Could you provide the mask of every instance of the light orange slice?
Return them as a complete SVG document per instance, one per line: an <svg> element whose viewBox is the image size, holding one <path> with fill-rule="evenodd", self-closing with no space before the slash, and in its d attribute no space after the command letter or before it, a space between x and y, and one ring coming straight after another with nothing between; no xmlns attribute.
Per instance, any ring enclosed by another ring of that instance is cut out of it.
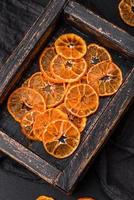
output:
<svg viewBox="0 0 134 200"><path fill-rule="evenodd" d="M112 95L117 92L117 91L122 83L122 73L120 69L115 63L107 61L104 61L96 65L90 69L87 75L87 79L88 83L89 84L95 89L99 96L107 96Z"/></svg>
<svg viewBox="0 0 134 200"><path fill-rule="evenodd" d="M52 61L51 64L50 68L51 72L56 79L63 82L73 82L77 81L86 73L87 69L87 64L84 58L79 59L75 60L66 59L58 55L56 55Z"/></svg>
<svg viewBox="0 0 134 200"><path fill-rule="evenodd" d="M83 84L77 84L69 88L65 97L65 105L68 110L69 111L74 115L81 118L84 117L88 116L92 114L98 109L99 103L99 99L97 94L93 88L89 85L87 84Z"/></svg>
<svg viewBox="0 0 134 200"><path fill-rule="evenodd" d="M106 60L112 61L111 55L109 53L105 48L94 43L90 44L89 44L87 49L87 53L86 53L85 57L84 57L87 63L87 70L88 72L90 68L98 63L99 63Z"/></svg>
<svg viewBox="0 0 134 200"><path fill-rule="evenodd" d="M130 26L134 27L134 0L121 0L119 4L119 12L121 17L124 22Z"/></svg>
<svg viewBox="0 0 134 200"><path fill-rule="evenodd" d="M44 196L40 196L35 200L54 200L52 197Z"/></svg>
<svg viewBox="0 0 134 200"><path fill-rule="evenodd" d="M43 96L46 103L47 108L51 108L59 104L63 99L66 92L66 84L62 83L57 83L57 84L49 82L43 77L41 72L36 72L38 73L33 74L31 78L29 80L29 87L37 91Z"/></svg>
<svg viewBox="0 0 134 200"><path fill-rule="evenodd" d="M55 45L56 50L57 54L65 58L66 59L79 59L83 57L86 53L87 48L86 46L86 42L79 36L73 33L68 33L70 34L64 34L62 35L56 40Z"/></svg>
<svg viewBox="0 0 134 200"><path fill-rule="evenodd" d="M9 113L13 116L16 121L21 122L21 121L23 117L28 111L33 110L41 112L44 112L46 109L46 105L43 97L36 91L30 88L26 87L21 87L14 91L10 96L8 100L8 109Z"/></svg>
<svg viewBox="0 0 134 200"><path fill-rule="evenodd" d="M57 120L49 123L45 130L43 134L43 142L45 150L51 155L57 158L62 159L67 157L71 155L77 148L79 144L80 140L80 133L79 131L73 123L68 120Z"/></svg>

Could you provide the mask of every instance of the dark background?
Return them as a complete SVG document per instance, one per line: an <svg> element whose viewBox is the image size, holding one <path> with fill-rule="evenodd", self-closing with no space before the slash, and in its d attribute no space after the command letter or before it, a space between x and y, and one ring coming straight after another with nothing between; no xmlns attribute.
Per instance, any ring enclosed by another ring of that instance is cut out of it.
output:
<svg viewBox="0 0 134 200"><path fill-rule="evenodd" d="M116 200L134 200L134 107L132 103L130 108L123 118L110 139L103 149L99 154L93 164L88 171L83 179L78 185L72 196L65 196L62 192L55 189L34 175L6 156L0 158L0 200L35 200L40 195L49 195L53 197L57 200L75 200L79 197L84 196L90 196L95 198L98 200L107 200L111 199ZM0 3L0 63L2 64L21 40L34 22L41 13L48 2L48 0L1 0ZM134 29L124 24L120 18L117 8L119 1L115 0L79 0L80 3L91 9L106 19L112 22L125 30L134 36Z"/></svg>

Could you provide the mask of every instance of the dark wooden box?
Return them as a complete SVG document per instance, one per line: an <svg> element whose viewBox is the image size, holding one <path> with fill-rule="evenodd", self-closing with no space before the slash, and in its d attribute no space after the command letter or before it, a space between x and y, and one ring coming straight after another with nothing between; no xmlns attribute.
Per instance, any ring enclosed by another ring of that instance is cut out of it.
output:
<svg viewBox="0 0 134 200"><path fill-rule="evenodd" d="M0 144L0 150L7 154L49 183L61 189L67 193L70 193L87 167L91 162L99 150L106 141L117 123L132 101L134 96L134 70L133 66L134 58L134 38L126 32L113 25L77 3L73 1L69 2L65 0L52 0L47 8L34 24L19 45L5 63L5 64L0 67ZM83 37L88 43L95 42L107 47L113 58L114 62L121 66L123 73L123 83L118 92L114 96L110 97L101 98L98 112L90 117L87 122L86 128L83 132L81 142L79 148L71 157L61 160L56 159L48 155L44 150L42 144L35 142L31 142L25 138L22 134L19 126L10 115L7 110L7 99L9 95L15 88L19 87L24 80L34 72L38 70L38 59L42 50L49 44L51 44L60 34L71 32L77 33Z"/></svg>

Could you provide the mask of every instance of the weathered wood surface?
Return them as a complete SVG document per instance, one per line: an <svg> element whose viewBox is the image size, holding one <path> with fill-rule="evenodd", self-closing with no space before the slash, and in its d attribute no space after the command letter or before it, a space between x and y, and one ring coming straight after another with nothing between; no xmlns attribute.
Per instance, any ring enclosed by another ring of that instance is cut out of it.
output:
<svg viewBox="0 0 134 200"><path fill-rule="evenodd" d="M46 181L54 185L57 177L59 175L60 171L52 166L44 160L40 158L40 157L33 153L29 150L14 140L12 139L4 133L0 131L0 150L24 166L28 169L33 172Z"/></svg>
<svg viewBox="0 0 134 200"><path fill-rule="evenodd" d="M61 0L59 1L55 0L51 0L44 12L38 19L32 27L25 36L24 38L18 46L13 52L11 56L9 57L5 63L5 64L0 67L0 103L2 103L7 94L12 87L16 82L21 75L23 71L27 68L30 62L36 54L42 45L48 38L51 34L55 27L57 22L60 15L63 10L64 6L67 2L67 0Z"/></svg>
<svg viewBox="0 0 134 200"><path fill-rule="evenodd" d="M126 80L105 111L101 116L98 123L95 125L90 133L82 144L73 158L70 163L59 177L59 182L58 180L57 185L61 187L64 190L68 192L72 191L72 190L77 182L82 173L87 166L92 160L95 156L96 154L109 137L111 132L114 128L125 111L130 103L134 100L134 67L131 73Z"/></svg>
<svg viewBox="0 0 134 200"><path fill-rule="evenodd" d="M124 53L124 54L134 58L134 37L129 34L123 30L119 28L111 23L100 17L91 11L82 6L76 2L70 1L67 7L65 8L64 13L66 17L67 20L78 28L83 31L86 31L87 33L91 33L94 35L96 35L98 40L104 44L105 42L105 45L120 51Z"/></svg>
<svg viewBox="0 0 134 200"><path fill-rule="evenodd" d="M114 128L116 124L134 97L134 69L126 67L124 75L124 82L120 89L115 96L103 99L103 102L100 107L97 114L89 122L80 146L69 161L69 163L64 170L59 170L54 166L37 155L14 140L1 131L0 132L0 150L11 157L48 182L60 188L64 191L68 193L72 190L87 166L89 165L100 148L110 135L110 131ZM67 2L66 0L53 0L48 6L47 10L42 14L17 48L6 63L0 69L0 103L2 103L11 88L21 76L22 72L23 72L42 46L47 40L55 29L56 24L61 20L60 15L62 13L64 6ZM123 52L128 55L132 56L134 55L133 48L133 37L128 38L129 35L118 28L107 22L82 6L74 2L70 2L65 9L64 13L67 20L82 30L82 33L91 33L96 34L100 38L104 38L120 51L124 48ZM99 29L100 25L101 21L102 30ZM123 41L119 41L121 37Z"/></svg>

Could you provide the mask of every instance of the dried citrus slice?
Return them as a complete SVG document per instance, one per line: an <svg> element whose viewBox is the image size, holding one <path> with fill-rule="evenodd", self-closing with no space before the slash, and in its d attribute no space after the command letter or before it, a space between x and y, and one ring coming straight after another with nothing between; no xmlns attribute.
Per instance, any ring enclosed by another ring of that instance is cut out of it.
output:
<svg viewBox="0 0 134 200"><path fill-rule="evenodd" d="M23 134L28 138L32 140L38 140L38 137L37 139L33 132L33 125L35 121L36 116L40 114L40 112L32 110L28 112L23 116L21 123L21 126Z"/></svg>
<svg viewBox="0 0 134 200"><path fill-rule="evenodd" d="M134 27L134 0L121 0L121 2L119 4L119 12L121 17L124 22L130 26Z"/></svg>
<svg viewBox="0 0 134 200"><path fill-rule="evenodd" d="M107 61L102 61L104 62L99 63L91 68L89 71L87 75L87 79L88 83L89 84L95 89L99 96L108 96L113 94L116 93L122 83L122 73L120 69L115 63Z"/></svg>
<svg viewBox="0 0 134 200"><path fill-rule="evenodd" d="M93 43L89 45L87 49L87 53L86 53L85 57L84 57L87 63L87 70L88 72L90 68L98 63L106 60L110 60L110 61L112 60L111 56L107 50L105 48L94 43Z"/></svg>
<svg viewBox="0 0 134 200"><path fill-rule="evenodd" d="M50 122L46 128L43 134L43 141L44 147L49 154L57 158L61 158L59 159L65 158L71 155L77 148L79 144L80 140L80 133L79 131L73 123L68 120L56 120L51 122Z"/></svg>
<svg viewBox="0 0 134 200"><path fill-rule="evenodd" d="M63 82L74 82L79 80L86 72L87 68L87 64L84 58L79 59L75 60L66 59L60 56L61 55L56 55L52 61L50 67L51 72L56 79Z"/></svg>
<svg viewBox="0 0 134 200"><path fill-rule="evenodd" d="M61 104L56 108L60 109L60 110L68 115L68 119L77 127L80 132L82 132L84 129L86 125L87 118L86 117L80 118L73 115L72 113L67 110L64 103Z"/></svg>
<svg viewBox="0 0 134 200"><path fill-rule="evenodd" d="M33 74L31 78L29 80L29 87L32 88L37 91L44 97L46 104L47 108L50 108L55 106L59 104L63 99L66 92L66 85L63 83L57 83L57 84L49 82L43 77L41 72L36 72L38 73Z"/></svg>
<svg viewBox="0 0 134 200"><path fill-rule="evenodd" d="M86 42L79 36L75 34L71 33L67 34L64 34L59 37L55 42L55 46L57 54L67 59L79 59L83 57L86 53L87 48L86 46Z"/></svg>
<svg viewBox="0 0 134 200"><path fill-rule="evenodd" d="M40 196L35 200L54 200L52 197L44 196Z"/></svg>
<svg viewBox="0 0 134 200"><path fill-rule="evenodd" d="M35 120L33 128L34 132L34 135L40 140L42 140L42 135L47 125L52 121L59 119L68 119L68 116L60 110L56 108L50 108L52 109L48 109L43 113L39 115L38 114Z"/></svg>
<svg viewBox="0 0 134 200"><path fill-rule="evenodd" d="M59 81L58 82L56 78L55 80L55 76L54 78L50 71L50 64L52 60L56 55L56 52L54 47L49 47L45 49L41 55L39 61L40 69L44 76L46 80L50 81L51 82L58 83Z"/></svg>
<svg viewBox="0 0 134 200"><path fill-rule="evenodd" d="M68 110L74 115L81 118L81 117L85 117L92 114L97 110L99 103L99 99L97 94L93 88L89 85L87 84L83 84L83 83L81 84L77 84L69 88L65 97L65 105Z"/></svg>
<svg viewBox="0 0 134 200"><path fill-rule="evenodd" d="M46 105L43 97L36 91L30 88L26 87L21 87L14 91L10 96L8 100L8 110L12 116L13 116L16 121L21 122L22 118L28 111L32 109L40 112L44 112L46 108Z"/></svg>

